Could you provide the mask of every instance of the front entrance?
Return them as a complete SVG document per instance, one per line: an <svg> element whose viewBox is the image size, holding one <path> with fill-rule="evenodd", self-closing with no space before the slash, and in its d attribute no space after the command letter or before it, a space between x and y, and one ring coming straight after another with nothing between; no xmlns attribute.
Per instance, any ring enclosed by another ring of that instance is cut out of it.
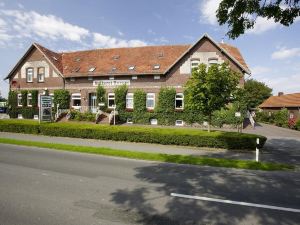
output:
<svg viewBox="0 0 300 225"><path fill-rule="evenodd" d="M96 113L97 111L97 105L96 101L97 103L97 98L96 93L89 93L89 111L93 113Z"/></svg>

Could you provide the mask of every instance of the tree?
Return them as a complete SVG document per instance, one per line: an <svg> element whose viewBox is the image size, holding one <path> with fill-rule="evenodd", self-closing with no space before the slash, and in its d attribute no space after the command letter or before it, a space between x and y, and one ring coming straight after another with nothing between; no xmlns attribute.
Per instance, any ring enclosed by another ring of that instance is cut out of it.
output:
<svg viewBox="0 0 300 225"><path fill-rule="evenodd" d="M300 14L300 0L236 0L222 0L219 5L217 12L217 18L220 25L228 24L229 28L227 34L230 38L234 39L245 33L245 31L254 27L257 18L261 17L269 19L274 19L275 22L287 26L291 25Z"/></svg>
<svg viewBox="0 0 300 225"><path fill-rule="evenodd" d="M187 82L185 88L185 109L199 111L204 114L207 118L208 122L208 130L210 133L210 128L212 116L213 112L220 109L230 102L233 93L237 88L239 80L239 76L235 71L234 73L225 62L221 65L213 65L208 68L205 64L200 64L198 68L193 69L191 78Z"/></svg>
<svg viewBox="0 0 300 225"><path fill-rule="evenodd" d="M247 102L247 107L250 108L254 108L261 104L261 103L272 95L272 89L267 86L267 85L263 83L253 79L250 79L246 81L244 86L245 94L246 95L245 99Z"/></svg>
<svg viewBox="0 0 300 225"><path fill-rule="evenodd" d="M101 110L105 110L107 107L106 95L106 91L104 87L103 86L99 84L96 91L97 104L102 103L105 105L101 106L100 107Z"/></svg>

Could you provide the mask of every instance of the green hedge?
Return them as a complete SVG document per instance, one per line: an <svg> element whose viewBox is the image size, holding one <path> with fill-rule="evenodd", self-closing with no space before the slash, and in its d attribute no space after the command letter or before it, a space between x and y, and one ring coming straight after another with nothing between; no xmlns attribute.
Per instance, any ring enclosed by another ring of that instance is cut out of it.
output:
<svg viewBox="0 0 300 225"><path fill-rule="evenodd" d="M254 150L256 146L256 140L257 136L261 139L260 143L260 147L262 147L266 141L266 137L250 134L245 134L230 132L215 131L211 132L193 129L181 129L163 128L133 127L120 126L98 125L77 124L75 123L51 123L53 124L46 123L39 125L36 121L26 122L15 120L2 120L0 123L0 131L31 133L39 133L44 135L69 137L84 138L108 140L123 141L135 142L154 143L168 145L175 145L220 148L246 150Z"/></svg>

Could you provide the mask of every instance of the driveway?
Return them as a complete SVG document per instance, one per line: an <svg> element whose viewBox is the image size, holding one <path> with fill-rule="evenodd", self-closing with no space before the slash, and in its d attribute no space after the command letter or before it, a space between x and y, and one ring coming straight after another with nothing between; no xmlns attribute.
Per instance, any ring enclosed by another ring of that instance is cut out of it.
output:
<svg viewBox="0 0 300 225"><path fill-rule="evenodd" d="M267 137L268 139L263 149L262 159L270 161L276 161L295 164L300 166L300 131L297 131L266 124L259 124L255 129L249 128L244 130L245 133L250 133L263 135Z"/></svg>

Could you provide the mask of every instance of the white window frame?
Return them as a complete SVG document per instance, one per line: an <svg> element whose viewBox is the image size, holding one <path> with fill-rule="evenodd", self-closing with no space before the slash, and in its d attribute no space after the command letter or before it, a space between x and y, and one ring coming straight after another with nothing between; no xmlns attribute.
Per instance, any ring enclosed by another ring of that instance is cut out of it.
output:
<svg viewBox="0 0 300 225"><path fill-rule="evenodd" d="M198 67L200 63L200 59L191 59L190 64L191 70ZM195 63L197 63L197 65L192 65Z"/></svg>
<svg viewBox="0 0 300 225"><path fill-rule="evenodd" d="M134 93L127 93L126 98L126 108L129 109L133 109L134 105ZM131 103L132 104L129 104L129 100Z"/></svg>
<svg viewBox="0 0 300 225"><path fill-rule="evenodd" d="M112 108L110 109L114 108L115 104L115 93L108 93L107 101L108 107L108 108ZM109 101L112 100L114 101L114 104L112 105L109 104Z"/></svg>
<svg viewBox="0 0 300 225"><path fill-rule="evenodd" d="M42 82L41 83L45 81L45 67L38 67L37 70L37 76L38 82ZM40 68L41 70L42 68L44 72L43 73L39 73ZM43 76L40 76L41 75ZM41 78L43 79L40 79Z"/></svg>
<svg viewBox="0 0 300 225"><path fill-rule="evenodd" d="M133 75L132 78L132 80L137 80L138 79L136 75Z"/></svg>
<svg viewBox="0 0 300 225"><path fill-rule="evenodd" d="M75 109L80 109L82 104L81 99L81 93L74 93L71 95L71 99L72 107ZM80 105L78 106L74 105L74 100L80 100Z"/></svg>
<svg viewBox="0 0 300 225"><path fill-rule="evenodd" d="M110 76L109 79L110 80L114 80L114 76Z"/></svg>
<svg viewBox="0 0 300 225"><path fill-rule="evenodd" d="M184 121L182 120L176 120L175 122L175 126L184 126Z"/></svg>
<svg viewBox="0 0 300 225"><path fill-rule="evenodd" d="M146 108L149 109L154 109L155 107L155 93L147 93L146 98ZM153 106L149 106L148 101L149 100L153 100Z"/></svg>
<svg viewBox="0 0 300 225"><path fill-rule="evenodd" d="M150 125L158 125L158 120L156 118L152 118L151 120L150 118Z"/></svg>
<svg viewBox="0 0 300 225"><path fill-rule="evenodd" d="M75 78L73 77L71 77L70 80L71 82L75 82Z"/></svg>
<svg viewBox="0 0 300 225"><path fill-rule="evenodd" d="M214 59L208 59L208 64L209 66L213 65L218 64L218 59L212 58Z"/></svg>
<svg viewBox="0 0 300 225"><path fill-rule="evenodd" d="M160 79L160 75L154 75L154 80L159 80Z"/></svg>
<svg viewBox="0 0 300 225"><path fill-rule="evenodd" d="M22 106L22 95L20 92L17 96L17 98L18 106Z"/></svg>
<svg viewBox="0 0 300 225"><path fill-rule="evenodd" d="M175 98L175 109L184 109L184 94L182 93L176 93ZM182 102L182 107L180 108L181 107L177 107L176 102L177 101L178 101L181 100Z"/></svg>
<svg viewBox="0 0 300 225"><path fill-rule="evenodd" d="M28 107L32 107L32 93L28 93L27 96L27 105ZM29 104L30 101L28 100L31 100L31 104Z"/></svg>
<svg viewBox="0 0 300 225"><path fill-rule="evenodd" d="M26 68L26 82L31 83L33 82L34 72L34 68L33 67L30 67ZM29 71L32 71L30 74Z"/></svg>

